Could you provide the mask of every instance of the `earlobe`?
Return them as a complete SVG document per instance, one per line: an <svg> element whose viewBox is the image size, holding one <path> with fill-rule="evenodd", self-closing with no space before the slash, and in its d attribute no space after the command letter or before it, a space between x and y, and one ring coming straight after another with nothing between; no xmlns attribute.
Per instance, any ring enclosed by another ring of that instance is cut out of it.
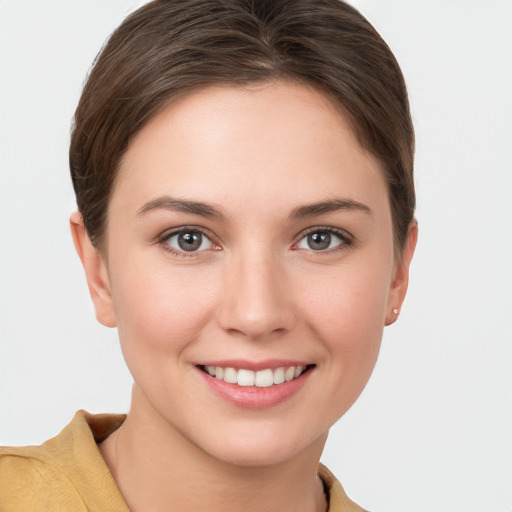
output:
<svg viewBox="0 0 512 512"><path fill-rule="evenodd" d="M409 281L409 270L416 246L418 234L418 228L417 221L413 220L409 227L407 239L400 259L397 263L394 272L387 304L388 310L385 321L386 326L393 324L398 318L401 307L406 295Z"/></svg>
<svg viewBox="0 0 512 512"><path fill-rule="evenodd" d="M77 253L82 263L85 273L90 294L94 305L96 316L99 322L108 327L114 327L117 325L112 298L109 279L105 262L101 254L92 244L86 231L81 214L75 211L70 217L70 227L73 240Z"/></svg>

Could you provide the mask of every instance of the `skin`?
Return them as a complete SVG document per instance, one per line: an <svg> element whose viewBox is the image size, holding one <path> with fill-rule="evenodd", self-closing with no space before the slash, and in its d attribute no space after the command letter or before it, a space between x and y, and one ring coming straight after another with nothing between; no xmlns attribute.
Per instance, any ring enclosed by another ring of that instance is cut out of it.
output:
<svg viewBox="0 0 512 512"><path fill-rule="evenodd" d="M90 243L78 212L71 217L72 234L86 273L98 320L106 326L117 326L124 356L135 381L131 408L125 423L101 445L101 452L131 510L200 510L207 502L209 510L325 511L326 504L316 470L329 428L352 405L364 387L376 362L384 326L393 322L405 296L417 232L415 223L410 228L408 241L400 257L395 254L388 192L380 163L360 147L341 113L319 92L300 85L278 82L242 88L212 87L189 94L172 103L138 133L124 156L109 207L105 249L101 255ZM299 360L314 365L301 389L282 403L261 409L242 408L212 393L196 364L227 359L240 359L256 362L269 359ZM207 231L201 250L180 254L176 236L163 241L163 235L185 226ZM222 214L212 216L147 206L164 197L205 203ZM326 251L310 247L306 234L310 228L324 234L326 228L338 230ZM346 200L353 206L322 212L318 208L305 216L304 205Z"/></svg>

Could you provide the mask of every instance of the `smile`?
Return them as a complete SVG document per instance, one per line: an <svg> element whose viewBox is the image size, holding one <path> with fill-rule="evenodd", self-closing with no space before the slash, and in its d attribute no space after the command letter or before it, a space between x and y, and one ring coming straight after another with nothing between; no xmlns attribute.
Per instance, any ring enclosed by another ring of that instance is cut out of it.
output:
<svg viewBox="0 0 512 512"><path fill-rule="evenodd" d="M253 387L266 388L292 381L300 376L309 369L309 366L298 365L300 366L294 366L280 367L273 369L269 368L256 371L248 369L236 369L232 367L208 366L202 366L201 369L213 377L224 382L244 387Z"/></svg>

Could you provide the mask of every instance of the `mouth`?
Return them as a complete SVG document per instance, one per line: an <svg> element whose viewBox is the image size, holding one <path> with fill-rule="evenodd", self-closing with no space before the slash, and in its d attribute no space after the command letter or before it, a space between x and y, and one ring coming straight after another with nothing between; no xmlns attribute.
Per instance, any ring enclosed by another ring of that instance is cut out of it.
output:
<svg viewBox="0 0 512 512"><path fill-rule="evenodd" d="M199 365L198 368L211 377L229 384L233 384L242 387L268 388L279 386L297 379L316 366L314 364L306 365L284 366L274 368L267 368L256 370L241 368L205 365Z"/></svg>

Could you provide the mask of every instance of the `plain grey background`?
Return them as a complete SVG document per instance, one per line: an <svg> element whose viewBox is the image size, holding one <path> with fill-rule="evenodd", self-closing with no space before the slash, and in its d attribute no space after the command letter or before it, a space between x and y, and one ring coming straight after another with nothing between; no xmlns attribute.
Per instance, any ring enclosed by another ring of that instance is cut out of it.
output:
<svg viewBox="0 0 512 512"><path fill-rule="evenodd" d="M367 388L353 409L333 428L323 460L340 479L350 496L364 507L381 512L511 512L512 503L512 0L352 1L379 30L397 56L408 83L417 135L416 166L420 239L412 271L410 291L398 323L386 329L379 362ZM116 331L103 328L95 320L79 261L75 256L66 220L75 206L66 162L70 122L86 72L106 37L127 13L144 2L132 0L0 0L0 444L37 444L58 433L80 407L93 412L126 412L132 383L120 354Z"/></svg>

